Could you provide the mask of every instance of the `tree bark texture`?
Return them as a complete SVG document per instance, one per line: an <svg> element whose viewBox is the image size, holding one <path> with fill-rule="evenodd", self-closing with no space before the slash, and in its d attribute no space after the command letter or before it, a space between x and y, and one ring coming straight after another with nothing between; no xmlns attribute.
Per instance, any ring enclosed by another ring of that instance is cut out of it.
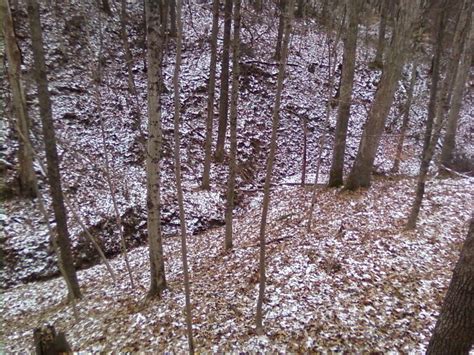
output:
<svg viewBox="0 0 474 355"><path fill-rule="evenodd" d="M233 0L225 0L224 15L224 35L221 67L220 86L219 113L219 118L218 133L215 157L217 162L222 162L224 158L224 148L226 135L228 116L229 77L230 39L231 33Z"/></svg>
<svg viewBox="0 0 474 355"><path fill-rule="evenodd" d="M21 65L21 53L16 40L13 20L9 6L8 0L0 0L0 22L2 25L2 30L5 43L5 50L8 63L8 77L11 90L14 111L16 118L15 123L17 131L29 141L30 119L28 115L26 101L24 91L22 84ZM37 187L35 174L33 166L33 158L30 144L25 144L24 140L19 137L18 140L19 145L18 150L18 155L19 190L22 197L33 198L37 196Z"/></svg>
<svg viewBox="0 0 474 355"><path fill-rule="evenodd" d="M345 189L352 190L370 186L372 169L376 154L384 127L385 121L391 107L398 84L406 54L408 40L413 20L418 12L419 5L417 1L401 0L397 10L398 15L395 21L395 26L391 43L387 51L382 76L378 85L374 100L369 112L367 121L364 129L356 158L345 185Z"/></svg>
<svg viewBox="0 0 474 355"><path fill-rule="evenodd" d="M210 186L210 174L212 155L212 145L213 129L214 111L215 89L216 70L217 62L217 38L219 29L218 25L219 19L219 0L213 0L213 20L212 25L211 40L210 44L211 48L211 53L209 74L208 93L206 129L205 152L204 168L201 188L209 190Z"/></svg>
<svg viewBox="0 0 474 355"><path fill-rule="evenodd" d="M468 354L473 347L474 343L474 218L471 218L468 234L461 251L459 259L454 269L452 278L443 303L439 317L428 346L427 355L448 354Z"/></svg>
<svg viewBox="0 0 474 355"><path fill-rule="evenodd" d="M356 59L357 38L358 30L358 13L361 7L359 0L350 0L348 4L349 20L344 39L344 48L342 70L339 103L339 108L335 132L335 137L332 161L328 186L331 187L337 187L343 184L344 155L345 151L348 125L350 114L350 109L352 97L352 93Z"/></svg>
<svg viewBox="0 0 474 355"><path fill-rule="evenodd" d="M283 88L283 84L285 76L285 71L288 55L288 49L291 30L291 25L293 14L289 9L293 9L293 0L288 0L284 33L282 47L281 60L280 60L276 94L272 117L272 129L270 147L270 151L267 159L266 168L266 174L264 188L264 195L262 205L262 215L259 236L260 241L259 262L259 290L256 313L256 332L263 335L263 302L265 290L266 277L265 266L265 234L268 211L270 199L270 188L274 162L277 145L277 136L279 121L281 99Z"/></svg>
<svg viewBox="0 0 474 355"><path fill-rule="evenodd" d="M42 125L42 130L46 153L47 172L57 230L57 242L60 253L59 257L64 268L65 274L71 287L72 294L69 295L70 298L80 298L81 294L71 251L71 244L67 224L67 218L61 184L61 179L59 167L59 162L56 145L56 139L53 120L51 102L48 87L47 75L40 17L39 6L36 0L27 0L27 9L31 35L35 77L37 83L40 114Z"/></svg>
<svg viewBox="0 0 474 355"><path fill-rule="evenodd" d="M148 103L148 136L146 158L147 184L147 206L148 212L147 221L151 275L150 286L148 293L149 298L160 296L163 290L167 287L165 275L161 229L161 209L160 194L161 176L160 165L162 144L161 111L162 69L162 64L165 40L165 29L160 10L160 0L146 0L147 63L148 67L147 75Z"/></svg>
<svg viewBox="0 0 474 355"><path fill-rule="evenodd" d="M224 246L225 250L230 250L233 245L232 229L235 189L236 164L237 154L237 123L239 87L239 78L240 72L239 68L240 52L240 0L234 0L234 27L233 25L234 37L232 42L233 52L232 75L231 108L230 106L230 144L229 173L227 187L227 202L225 214L225 219L226 229Z"/></svg>

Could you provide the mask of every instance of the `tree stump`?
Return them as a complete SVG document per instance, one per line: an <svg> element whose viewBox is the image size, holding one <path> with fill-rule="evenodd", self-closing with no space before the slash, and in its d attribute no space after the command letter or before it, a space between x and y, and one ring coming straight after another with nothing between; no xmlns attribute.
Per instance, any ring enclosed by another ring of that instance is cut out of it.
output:
<svg viewBox="0 0 474 355"><path fill-rule="evenodd" d="M67 341L64 332L60 332L57 334L54 326L48 325L43 327L35 328L33 333L34 339L35 351L37 355L48 355L67 354L71 354L72 350Z"/></svg>

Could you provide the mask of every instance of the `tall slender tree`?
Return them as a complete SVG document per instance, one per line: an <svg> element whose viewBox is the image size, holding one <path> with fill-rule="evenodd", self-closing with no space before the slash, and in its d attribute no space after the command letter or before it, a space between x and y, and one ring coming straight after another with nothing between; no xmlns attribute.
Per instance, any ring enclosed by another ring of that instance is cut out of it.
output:
<svg viewBox="0 0 474 355"><path fill-rule="evenodd" d="M212 145L213 129L214 111L215 89L216 70L217 58L217 39L219 28L218 29L219 15L219 0L213 0L213 6L212 10L213 16L211 38L211 53L209 74L208 93L206 129L205 152L204 168L201 187L208 190L210 187L210 172L212 156Z"/></svg>
<svg viewBox="0 0 474 355"><path fill-rule="evenodd" d="M13 20L8 2L8 0L0 0L0 22L2 25L2 31L5 44L5 50L8 63L8 77L12 95L13 108L16 117L15 124L18 131L29 141L30 119L28 115L24 89L22 84L21 65L21 53L16 40ZM35 174L33 166L33 158L30 144L25 143L19 136L18 143L19 143L18 154L19 189L22 196L32 198L37 196L37 187Z"/></svg>
<svg viewBox="0 0 474 355"><path fill-rule="evenodd" d="M194 348L192 324L192 311L190 295L190 286L187 255L187 236L183 192L181 180L180 140L180 89L179 80L182 57L182 24L181 19L182 5L181 0L176 0L176 63L173 77L174 95L174 146L175 172L177 193L177 197L179 208L180 228L181 238L181 247L185 294L185 307L187 330L189 353L194 355Z"/></svg>
<svg viewBox="0 0 474 355"><path fill-rule="evenodd" d="M239 68L240 52L240 4L240 0L234 0L234 24L233 28L234 36L232 43L233 51L232 76L231 106L230 109L230 141L231 145L230 149L229 170L227 193L227 202L225 214L226 231L225 238L225 250L230 250L233 245L232 230L235 188L236 165L237 147L237 116L239 88L239 78L240 72Z"/></svg>
<svg viewBox="0 0 474 355"><path fill-rule="evenodd" d="M440 162L443 166L448 166L452 159L456 144L456 135L462 102L464 92L469 75L469 58L466 56L459 69L454 85L450 108L447 120L446 129L441 153ZM467 51L473 53L473 32L471 29L470 46L471 49Z"/></svg>
<svg viewBox="0 0 474 355"><path fill-rule="evenodd" d="M417 77L417 64L416 59L412 65L412 68L409 87L407 93L407 98L403 108L402 116L403 115L401 128L397 144L396 154L393 165L392 170L393 173L398 173L404 144L407 129L408 129L410 114L411 105L412 105L414 89Z"/></svg>
<svg viewBox="0 0 474 355"><path fill-rule="evenodd" d="M228 116L229 79L229 73L230 43L232 19L233 0L225 0L224 15L224 33L222 57L221 67L220 86L219 113L219 118L218 133L215 156L217 162L222 162L224 158L224 148L226 135Z"/></svg>
<svg viewBox="0 0 474 355"><path fill-rule="evenodd" d="M424 194L426 181L431 161L438 141L440 136L444 120L451 96L449 88L452 87L453 76L457 76L460 57L464 47L464 54L470 57L469 46L466 40L466 36L471 27L472 10L463 17L462 26L458 26L459 34L459 41L456 42L447 67L446 72L441 90L437 86L432 89L437 91L430 97L426 127L423 145L422 156L418 178L415 197L410 213L406 227L409 229L415 228ZM436 31L441 32L439 42L441 42L445 32L444 23L447 19L447 8L449 5L449 1L442 1L438 9L440 20L439 24L440 28ZM439 44L439 56L442 57L442 44ZM467 1L468 6L472 6L472 1ZM438 76L440 76L439 63L438 65ZM434 78L432 84L434 87Z"/></svg>
<svg viewBox="0 0 474 355"><path fill-rule="evenodd" d="M160 194L161 178L160 166L162 143L161 114L162 72L163 53L165 48L165 28L162 20L160 8L161 0L145 0L146 11L147 57L148 121L148 136L146 158L147 184L147 207L148 211L147 222L149 245L150 266L151 272L150 287L148 293L148 298L159 297L167 285L165 275L161 229L161 198Z"/></svg>
<svg viewBox="0 0 474 355"><path fill-rule="evenodd" d="M99 21L99 37L100 45L97 58L97 65L95 75L100 79L95 81L95 86L94 91L96 102L96 107L99 118L102 144L103 148L104 170L105 179L109 188L117 225L119 229L120 237L120 246L122 255L124 259L127 271L130 281L131 287L134 288L134 282L128 256L125 233L116 196L116 189L111 175L111 163L109 157L107 146L107 137L105 127L105 121L104 116L102 113L102 99L100 89L101 83L100 78L102 78L102 62L101 62L103 47L102 17L100 11L98 12ZM134 83L133 76L128 78ZM129 75L132 73L129 70Z"/></svg>
<svg viewBox="0 0 474 355"><path fill-rule="evenodd" d="M396 11L397 16L394 20L394 31L390 45L387 49L386 60L380 81L378 85L374 100L370 109L367 121L361 139L356 159L345 184L345 189L354 190L361 187L370 187L372 169L376 154L384 127L385 121L393 101L404 62L407 50L407 46L410 42L409 38L413 25L413 21L416 17L419 9L419 1L403 0L399 0Z"/></svg>
<svg viewBox="0 0 474 355"><path fill-rule="evenodd" d="M429 343L427 351L427 355L448 354L469 354L474 345L474 247L474 218L470 219L468 234L462 248L459 259L454 269L452 278L445 297L438 320Z"/></svg>
<svg viewBox="0 0 474 355"><path fill-rule="evenodd" d="M62 189L58 155L57 153L55 132L52 113L52 106L48 87L47 70L45 58L39 6L36 0L28 0L27 5L28 17L31 35L35 77L38 89L38 94L40 114L42 125L42 130L46 153L47 173L52 199L53 210L56 221L57 233L57 243L60 254L58 256L62 265L67 282L71 285L69 297L77 299L81 297L81 294L72 255L71 246L67 224L67 218Z"/></svg>
<svg viewBox="0 0 474 355"><path fill-rule="evenodd" d="M270 188L277 145L277 133L278 131L281 99L288 55L288 51L291 29L291 25L293 14L293 8L294 0L288 0L287 6L287 10L285 14L285 20L284 33L282 45L277 83L275 102L273 107L272 120L272 129L270 146L270 150L266 164L266 174L264 188L264 195L262 205L262 213L259 236L260 247L259 258L259 289L256 312L256 332L263 335L263 303L265 291L266 278L265 255L265 234L268 211L270 199Z"/></svg>
<svg viewBox="0 0 474 355"><path fill-rule="evenodd" d="M348 125L350 114L350 110L355 69L357 41L358 27L358 14L362 5L359 0L349 0L347 4L348 8L348 14L349 18L344 38L344 47L342 73L338 115L335 132L335 137L330 175L328 186L333 187L337 187L343 185L343 177L344 157Z"/></svg>

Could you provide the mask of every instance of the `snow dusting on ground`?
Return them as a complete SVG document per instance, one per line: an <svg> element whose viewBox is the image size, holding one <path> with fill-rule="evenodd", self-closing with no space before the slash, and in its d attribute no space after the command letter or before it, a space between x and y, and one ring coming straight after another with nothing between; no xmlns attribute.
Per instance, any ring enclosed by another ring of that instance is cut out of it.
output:
<svg viewBox="0 0 474 355"><path fill-rule="evenodd" d="M208 352L241 351L299 352L316 351L385 351L422 352L426 346L463 240L474 201L472 179L450 179L429 181L418 228L414 231L403 231L409 209L406 202L413 197L414 180L376 179L371 190L351 193L319 188L311 233L306 231L307 219L311 191L294 187L282 187L274 189L267 231L267 283L265 303L265 336L257 336L254 332L254 320L258 283L258 234L261 196L257 196L246 212L239 215L235 222L235 248L229 253L223 253L224 227L219 227L189 239L189 255L196 350ZM167 277L170 288L160 300L148 301L144 299L149 281L148 251L144 246L131 252L132 269L137 285L131 290L123 259L117 258L111 262L120 278L114 286L103 264L78 273L84 295L77 305L80 320L75 323L71 306L65 303L66 292L62 279L57 279L14 287L4 292L1 309L6 352L32 351L32 328L44 323L54 324L60 331L65 331L74 351L187 351L183 310L184 304L179 238L167 238L164 243Z"/></svg>
<svg viewBox="0 0 474 355"><path fill-rule="evenodd" d="M405 98L410 69L407 65L384 131L375 162L376 177L370 190L351 193L322 187L328 176L338 106L330 109L328 125L325 121L328 86L328 38L323 27L314 19L295 20L281 110L281 121L267 234L267 283L265 303L265 336L257 336L253 329L258 286L258 239L263 185L278 65L272 58L278 22L269 7L261 18L250 11L243 12L241 70L238 123L237 216L234 225L234 250L224 254L223 218L228 164L212 164L210 192L199 189L203 166L209 58L209 26L211 15L209 4L190 2L184 7L184 42L181 81L183 183L188 231L189 255L196 350L206 352L243 352L378 351L421 352L425 349L464 237L474 200L472 177L430 178L416 231L403 230L416 185L428 93L429 60L420 64L410 124L405 143L399 175L390 175L400 126L398 117ZM163 96L163 155L162 219L167 277L170 287L160 300L145 301L149 278L148 251L146 245L146 195L143 144L146 138L146 73L143 63L142 9L137 2L127 2L130 15L129 38L134 58L133 70L139 95L135 99L128 93L126 71L117 17L101 17L104 43L104 80L100 90L103 111L99 114L94 96L92 70L97 61L99 20L94 1L70 0L66 6L42 12L55 126L59 140L63 189L84 223L103 246L119 279L115 285L88 242L81 227L69 212L69 226L84 297L77 305L79 321L75 321L62 278L52 278L58 271L45 224L34 202L15 198L3 201L0 212L0 245L2 264L0 275L2 324L0 352L32 352L32 328L48 322L65 333L74 351L187 351L183 309L184 302L176 194L171 148L173 144L171 79L174 67L174 44L171 40L163 66L165 85L171 91ZM360 29L366 40L359 45L345 164L346 174L353 162L380 73L366 67L374 53L368 43L376 37L376 27L368 21ZM33 144L42 157L35 90L30 74L32 62L26 14L24 9L16 14L28 100L33 121ZM103 119L113 182L125 231L136 287L131 290L123 259L119 256L119 237L109 190L104 175L104 160L99 118ZM307 231L307 216L312 193L310 187L300 187L304 120L308 123L306 184L313 184L318 169L317 193L311 233ZM13 180L17 146L12 127L1 122L2 158L7 164L7 184ZM458 146L472 153L472 93L467 93L460 120ZM49 203L47 183L37 165L41 190ZM342 44L337 45L337 64L342 63ZM322 161L317 165L320 148Z"/></svg>

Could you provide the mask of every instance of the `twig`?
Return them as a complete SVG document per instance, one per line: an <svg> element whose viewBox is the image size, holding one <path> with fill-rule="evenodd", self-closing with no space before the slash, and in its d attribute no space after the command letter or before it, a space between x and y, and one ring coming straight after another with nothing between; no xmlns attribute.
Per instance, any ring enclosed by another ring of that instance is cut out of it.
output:
<svg viewBox="0 0 474 355"><path fill-rule="evenodd" d="M248 64L246 65L253 64L258 64L270 66L279 66L279 62L270 62L254 60L247 60L249 61L241 62L241 64ZM302 67L301 65L294 63L287 63L288 66L298 67Z"/></svg>
<svg viewBox="0 0 474 355"><path fill-rule="evenodd" d="M85 225L82 221L80 217L77 213L74 207L70 202L66 195L64 195L64 200L66 205L71 211L73 216L76 221L81 227L90 240L93 244L107 268L115 284L116 280L116 277L114 272L108 261L99 244L95 238L94 238Z"/></svg>

